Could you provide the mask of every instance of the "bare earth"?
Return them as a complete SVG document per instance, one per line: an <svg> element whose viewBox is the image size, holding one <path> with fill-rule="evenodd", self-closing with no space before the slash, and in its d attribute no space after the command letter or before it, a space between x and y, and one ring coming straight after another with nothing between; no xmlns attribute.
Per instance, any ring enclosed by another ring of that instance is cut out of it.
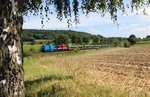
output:
<svg viewBox="0 0 150 97"><path fill-rule="evenodd" d="M93 65L85 71L85 73L89 78L94 80L100 84L109 84L112 86L120 88L127 92L132 93L134 93L133 94L141 91L144 92L150 92L150 47L146 47L142 48L138 48L122 49L117 49L105 52L100 52L89 57L85 58L85 60L89 60L90 65Z"/></svg>
<svg viewBox="0 0 150 97"><path fill-rule="evenodd" d="M91 53L86 54L82 55L65 57L45 57L52 61L48 64L57 68L63 68L68 72L77 76L83 77L88 79L99 84L100 85L106 85L116 88L114 89L119 89L128 93L131 95L133 95L136 93L144 92L146 97L150 96L150 47L135 47L131 48L120 48L110 49L102 51L94 51ZM43 58L43 62L44 61L48 59Z"/></svg>

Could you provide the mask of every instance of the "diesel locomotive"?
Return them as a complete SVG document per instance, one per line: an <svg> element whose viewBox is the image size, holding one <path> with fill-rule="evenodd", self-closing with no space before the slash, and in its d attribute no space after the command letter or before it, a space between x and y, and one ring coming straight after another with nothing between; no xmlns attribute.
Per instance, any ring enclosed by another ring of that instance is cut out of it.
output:
<svg viewBox="0 0 150 97"><path fill-rule="evenodd" d="M55 51L60 51L69 50L69 49L68 45L64 44L54 45L56 44L46 44L42 46L41 49L42 52Z"/></svg>

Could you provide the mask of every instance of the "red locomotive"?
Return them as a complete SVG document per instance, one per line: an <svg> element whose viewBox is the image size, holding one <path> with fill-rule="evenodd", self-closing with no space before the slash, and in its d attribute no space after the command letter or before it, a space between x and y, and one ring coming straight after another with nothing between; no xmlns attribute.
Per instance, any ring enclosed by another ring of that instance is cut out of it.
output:
<svg viewBox="0 0 150 97"><path fill-rule="evenodd" d="M68 50L69 49L68 45L64 44L59 44L61 45L57 45L57 49L60 50Z"/></svg>

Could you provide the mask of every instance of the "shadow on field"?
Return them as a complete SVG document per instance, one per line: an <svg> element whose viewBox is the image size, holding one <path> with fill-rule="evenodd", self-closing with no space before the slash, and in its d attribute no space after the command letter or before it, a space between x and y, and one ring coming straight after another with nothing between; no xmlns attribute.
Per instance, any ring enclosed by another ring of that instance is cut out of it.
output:
<svg viewBox="0 0 150 97"><path fill-rule="evenodd" d="M62 94L64 94L63 92L67 91L66 90L66 88L62 87L59 83L55 84L57 83L52 83L48 81L60 81L72 79L74 78L71 76L65 76L53 75L49 75L51 76L46 76L41 78L29 81L30 80L26 81L25 80L26 93L26 97L56 97L60 96L62 97ZM39 88L39 90L32 92L33 90L31 89L36 89ZM45 84L47 84L47 86L45 87L42 86ZM64 97L65 95L63 96Z"/></svg>
<svg viewBox="0 0 150 97"><path fill-rule="evenodd" d="M61 76L52 75L44 77L38 79L29 81L25 81L25 86L31 86L31 85L43 83L47 81L58 80L62 80L73 79L73 77L71 76Z"/></svg>
<svg viewBox="0 0 150 97"><path fill-rule="evenodd" d="M64 97L68 94L66 94L67 90L64 86L63 88L60 84L54 84L52 85L48 88L40 91L37 93L37 97Z"/></svg>

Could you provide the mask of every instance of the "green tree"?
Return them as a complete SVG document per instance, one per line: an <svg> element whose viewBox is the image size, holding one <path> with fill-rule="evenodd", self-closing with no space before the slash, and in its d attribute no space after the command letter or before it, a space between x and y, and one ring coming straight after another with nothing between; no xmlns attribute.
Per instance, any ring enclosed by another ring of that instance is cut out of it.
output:
<svg viewBox="0 0 150 97"><path fill-rule="evenodd" d="M147 35L146 38L149 39L150 39L150 35Z"/></svg>
<svg viewBox="0 0 150 97"><path fill-rule="evenodd" d="M69 43L69 39L67 35L59 35L59 36L55 38L54 43L57 44L68 44Z"/></svg>
<svg viewBox="0 0 150 97"><path fill-rule="evenodd" d="M99 44L100 42L100 41L99 37L94 37L93 39L93 43L91 44Z"/></svg>
<svg viewBox="0 0 150 97"><path fill-rule="evenodd" d="M90 41L91 40L87 37L83 37L82 39L83 43L88 44Z"/></svg>
<svg viewBox="0 0 150 97"><path fill-rule="evenodd" d="M71 42L74 44L77 44L78 40L78 39L74 34L71 38Z"/></svg>
<svg viewBox="0 0 150 97"><path fill-rule="evenodd" d="M150 41L150 35L147 35L146 38L147 41Z"/></svg>
<svg viewBox="0 0 150 97"><path fill-rule="evenodd" d="M76 17L74 19L75 23L79 23L79 16L80 8L84 14L88 14L90 12L96 12L100 14L102 16L104 16L107 11L110 15L112 20L115 21L117 20L117 11L121 11L120 10L125 13L124 0L72 0L0 0L0 96L3 97L24 97L24 83L23 85L24 78L23 65L22 48L21 37L23 21L23 15L28 15L30 14L39 15L43 18L41 18L41 23L43 24L44 15L49 21L49 14L53 14L54 12L57 14L57 18L61 21L64 17L65 18L69 21L67 21L68 25L70 25L72 20L71 19L72 16ZM149 0L131 0L131 8L134 9L143 8L140 6L146 6L143 4L149 4L150 2ZM53 13L51 9L52 5L55 10ZM44 14L43 16L43 11L45 11L45 15Z"/></svg>
<svg viewBox="0 0 150 97"><path fill-rule="evenodd" d="M83 37L77 37L77 43L81 45L83 43L82 38Z"/></svg>
<svg viewBox="0 0 150 97"><path fill-rule="evenodd" d="M22 41L26 42L24 41L28 42L26 41L30 42L36 39L30 36L24 36L23 38L22 36Z"/></svg>
<svg viewBox="0 0 150 97"><path fill-rule="evenodd" d="M117 47L121 46L121 42L117 39L114 39L112 40L115 47Z"/></svg>
<svg viewBox="0 0 150 97"><path fill-rule="evenodd" d="M133 45L137 43L137 39L135 35L134 36L133 34L129 36L128 41L129 41L131 45Z"/></svg>

